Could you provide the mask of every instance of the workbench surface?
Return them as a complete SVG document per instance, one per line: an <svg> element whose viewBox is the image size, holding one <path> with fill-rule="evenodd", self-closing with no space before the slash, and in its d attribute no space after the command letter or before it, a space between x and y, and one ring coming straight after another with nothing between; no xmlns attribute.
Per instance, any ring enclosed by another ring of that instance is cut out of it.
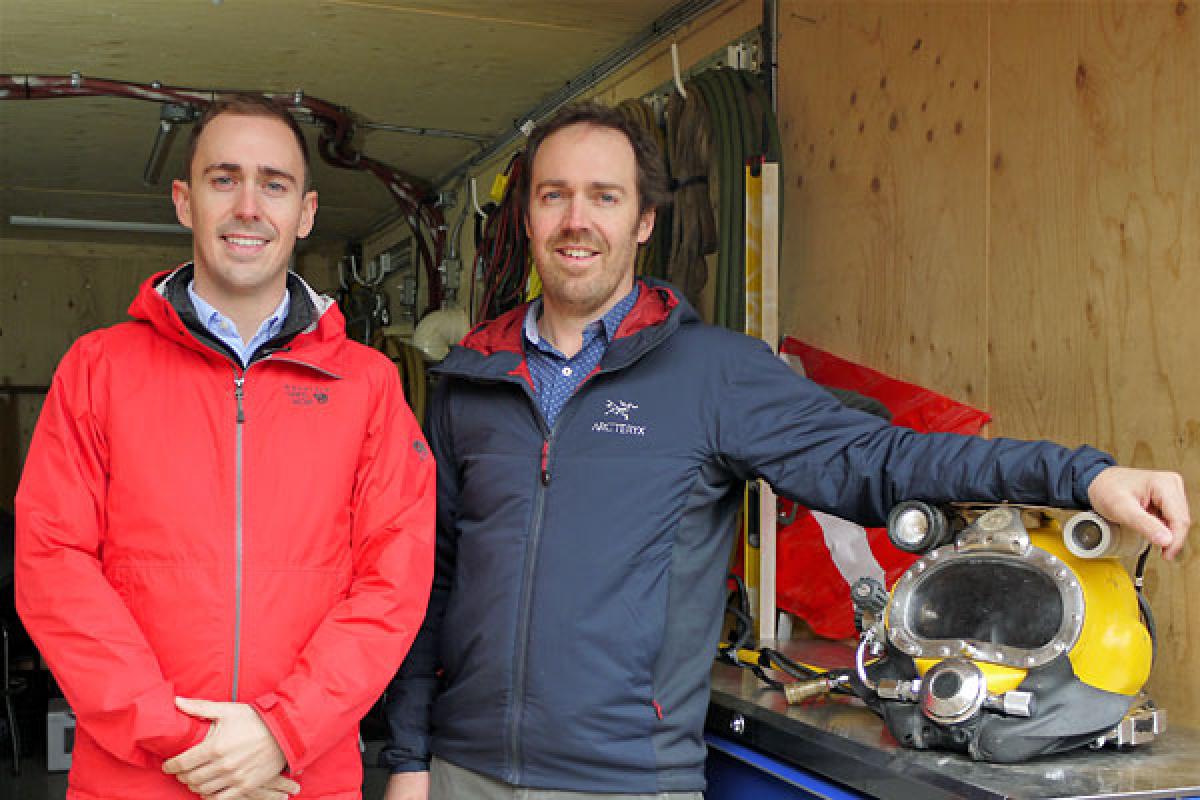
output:
<svg viewBox="0 0 1200 800"><path fill-rule="evenodd" d="M1125 750L1082 750L1014 765L975 762L965 755L942 751L918 751L899 746L878 717L854 697L838 695L790 708L781 692L766 688L750 671L717 662L713 672L712 694L707 723L708 731L873 797L901 800L944 798L1143 798L1200 796L1200 730L1172 727L1168 708L1168 731L1152 743ZM852 664L851 650L838 642L788 642L783 652L806 663L835 667Z"/></svg>

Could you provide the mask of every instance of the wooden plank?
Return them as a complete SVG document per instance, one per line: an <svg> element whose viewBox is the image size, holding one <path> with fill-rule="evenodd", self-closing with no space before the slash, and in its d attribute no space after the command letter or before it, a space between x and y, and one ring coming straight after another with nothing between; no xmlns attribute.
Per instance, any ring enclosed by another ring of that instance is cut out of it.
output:
<svg viewBox="0 0 1200 800"><path fill-rule="evenodd" d="M1195 342L1200 335L1200 317L1194 312L1200 281L1195 265L1200 254L1200 209L1194 187L1200 184L1200 105L1193 79L1200 71L1200 29L1192 3L1058 3L1048 4L996 3L992 15L991 276L987 314L994 433L1094 443L1113 452L1123 464L1181 470L1190 486L1200 479L1200 373L1195 368ZM1169 711L1173 725L1200 724L1200 685L1192 674L1200 647L1193 632L1200 607L1200 562L1190 553L1178 567L1151 558L1147 592L1158 619L1159 649L1150 686L1154 699Z"/></svg>
<svg viewBox="0 0 1200 800"><path fill-rule="evenodd" d="M776 351L778 347L778 273L779 233L779 164L766 162L761 168L758 191L760 252L759 277L760 283L759 302L760 336ZM761 584L760 597L760 636L765 639L777 639L777 497L767 481L759 480L759 517Z"/></svg>
<svg viewBox="0 0 1200 800"><path fill-rule="evenodd" d="M849 358L979 405L986 399L984 334L977 321L984 310L986 150L986 6L970 3L905 2L855 2L800 0L781 6L779 98L786 181L780 282L782 331Z"/></svg>

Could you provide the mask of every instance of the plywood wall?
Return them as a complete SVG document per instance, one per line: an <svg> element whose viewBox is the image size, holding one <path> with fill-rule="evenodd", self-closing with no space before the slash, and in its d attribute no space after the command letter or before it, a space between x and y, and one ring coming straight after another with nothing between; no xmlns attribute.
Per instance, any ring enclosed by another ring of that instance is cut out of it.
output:
<svg viewBox="0 0 1200 800"><path fill-rule="evenodd" d="M157 237L161 243L141 244L47 238L32 240L0 239L0 386L21 387L21 391L0 390L0 507L10 508L20 470L43 397L37 388L48 386L57 363L73 341L85 332L126 320L126 311L141 282L153 273L176 266L192 257L191 242L187 237ZM320 287L336 286L336 270L330 270L341 247L335 243L311 248L299 260L298 269Z"/></svg>
<svg viewBox="0 0 1200 800"><path fill-rule="evenodd" d="M1193 343L1200 335L1200 277L1195 266L1200 252L1200 101L1193 82L1200 69L1200 4L1185 2L819 2L783 0L780 10L780 116L787 148L781 330L986 409L994 415L991 434L1094 443L1114 453L1122 463L1182 471L1191 487L1200 483L1200 373L1193 367ZM1151 560L1148 595L1159 618L1160 650L1150 688L1178 725L1200 725L1200 687L1190 669L1199 653L1191 630L1200 613L1200 539L1175 565Z"/></svg>
<svg viewBox="0 0 1200 800"><path fill-rule="evenodd" d="M0 384L24 387L20 393L6 393L2 404L4 423L0 425L0 505L11 508L20 467L44 396L35 390L48 385L58 361L74 339L86 332L122 320L139 282L154 271L190 258L190 243L181 237L175 237L181 244L142 245L93 243L74 241L0 239Z"/></svg>

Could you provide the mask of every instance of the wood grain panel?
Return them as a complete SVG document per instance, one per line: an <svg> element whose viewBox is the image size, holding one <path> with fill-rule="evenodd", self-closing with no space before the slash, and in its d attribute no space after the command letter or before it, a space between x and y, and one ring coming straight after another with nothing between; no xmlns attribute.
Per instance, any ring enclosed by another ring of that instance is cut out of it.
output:
<svg viewBox="0 0 1200 800"><path fill-rule="evenodd" d="M1194 187L1200 184L1200 109L1193 78L1200 73L1200 9L1186 3L996 3L992 15L991 281L988 296L994 433L1098 444L1126 464L1180 470L1193 486L1200 477L1200 373L1195 368L1195 341L1200 334L1198 257L1200 206ZM1151 684L1155 698L1181 725L1200 723L1200 684L1194 680L1200 563L1192 548L1179 567L1152 560L1148 594L1159 617L1160 648Z"/></svg>
<svg viewBox="0 0 1200 800"><path fill-rule="evenodd" d="M24 240L0 239L0 384L47 386L60 359L75 339L89 331L126 320L128 307L142 281L155 272L172 267L192 258L191 242L187 237L150 237L179 244L106 244L82 241ZM41 394L0 395L0 505L8 505L42 402ZM327 243L308 246L297 258L297 268L316 288L331 292L337 288L336 261L342 248Z"/></svg>
<svg viewBox="0 0 1200 800"><path fill-rule="evenodd" d="M781 7L780 110L787 156L781 310L783 331L990 410L995 434L1098 444L1129 464L1180 470L1191 485L1200 479L1200 413L1194 400L1200 379L1189 360L1200 324L1194 308L1200 295L1198 213L1200 103L1192 79L1200 70L1199 9L1188 3L847 3L792 0ZM1193 637L1200 560L1189 552L1178 567L1151 561L1148 593L1159 618L1160 649L1150 690L1178 725L1200 723L1200 686L1189 675L1198 650Z"/></svg>
<svg viewBox="0 0 1200 800"><path fill-rule="evenodd" d="M0 274L4 283L0 296L0 382L20 384L48 384L58 360L74 340L87 331L121 321L140 281L155 271L177 264L191 257L190 241L180 236L181 246L112 245L0 239Z"/></svg>
<svg viewBox="0 0 1200 800"><path fill-rule="evenodd" d="M985 309L985 238L986 6L962 3L816 2L793 0L780 5L779 82L785 189L781 267L781 331L896 375L931 386L967 402L980 404L986 398L985 343L979 320Z"/></svg>

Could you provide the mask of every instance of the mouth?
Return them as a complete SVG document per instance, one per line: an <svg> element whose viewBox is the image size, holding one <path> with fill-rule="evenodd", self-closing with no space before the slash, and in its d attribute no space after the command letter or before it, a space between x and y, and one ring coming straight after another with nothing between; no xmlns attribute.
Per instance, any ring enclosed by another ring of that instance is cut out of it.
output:
<svg viewBox="0 0 1200 800"><path fill-rule="evenodd" d="M256 254L265 248L270 240L264 237L251 234L234 234L230 233L221 235L220 239L225 242L234 253L240 255L252 255Z"/></svg>
<svg viewBox="0 0 1200 800"><path fill-rule="evenodd" d="M568 245L556 248L555 252L568 263L581 264L585 264L599 255L599 251L589 247L578 245Z"/></svg>

